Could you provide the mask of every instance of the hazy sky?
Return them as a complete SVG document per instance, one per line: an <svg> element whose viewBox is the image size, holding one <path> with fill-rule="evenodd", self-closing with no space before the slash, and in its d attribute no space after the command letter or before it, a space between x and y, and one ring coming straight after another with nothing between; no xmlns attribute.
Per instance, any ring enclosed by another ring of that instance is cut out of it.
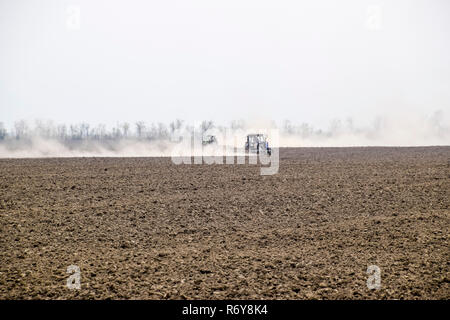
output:
<svg viewBox="0 0 450 320"><path fill-rule="evenodd" d="M256 117L280 121L284 119L324 126L334 119L351 117L358 123L368 122L380 115L407 117L411 115L425 116L442 109L448 120L450 116L450 0L404 1L328 0L289 1L283 0L167 0L163 1L107 0L66 1L52 0L0 0L0 120L10 126L18 119L50 119L56 122L82 122L114 124L118 121L167 122L176 118L192 121L207 119L226 124L233 119Z"/></svg>

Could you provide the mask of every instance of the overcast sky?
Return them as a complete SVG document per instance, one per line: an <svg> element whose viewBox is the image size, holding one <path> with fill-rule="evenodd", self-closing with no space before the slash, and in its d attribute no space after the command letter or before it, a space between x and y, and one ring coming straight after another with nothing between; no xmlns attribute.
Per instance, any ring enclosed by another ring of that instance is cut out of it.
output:
<svg viewBox="0 0 450 320"><path fill-rule="evenodd" d="M112 0L61 1L57 0L0 0L0 121L10 126L17 120L48 119L58 122L74 123L83 121L112 125L119 121L166 122L178 118L192 122L208 118L224 125L234 119L246 119L256 117L278 121L289 119L294 122L307 122L317 126L326 126L332 119L352 117L358 123L370 122L377 116L428 116L438 109L443 111L448 121L450 113L450 0L404 1L328 0L289 1L283 0L172 0L158 1Z"/></svg>

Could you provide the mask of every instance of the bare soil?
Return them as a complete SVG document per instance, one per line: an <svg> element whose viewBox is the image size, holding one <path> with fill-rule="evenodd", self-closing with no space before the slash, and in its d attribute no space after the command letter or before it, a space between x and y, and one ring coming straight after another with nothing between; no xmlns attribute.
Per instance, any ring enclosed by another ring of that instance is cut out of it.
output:
<svg viewBox="0 0 450 320"><path fill-rule="evenodd" d="M450 216L450 147L411 148L301 148L280 150L280 173L270 176L260 176L259 165L174 165L169 158L94 158L0 159L0 299L328 299L450 299L449 238ZM371 290L366 286L368 265L377 265L381 270L381 290ZM69 265L78 265L81 271L81 290L71 290L66 287Z"/></svg>

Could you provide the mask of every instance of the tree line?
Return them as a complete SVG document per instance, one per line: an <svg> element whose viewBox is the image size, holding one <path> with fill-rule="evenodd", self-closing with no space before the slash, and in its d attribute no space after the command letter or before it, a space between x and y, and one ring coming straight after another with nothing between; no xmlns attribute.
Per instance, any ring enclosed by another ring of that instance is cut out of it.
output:
<svg viewBox="0 0 450 320"><path fill-rule="evenodd" d="M196 127L185 124L183 120L176 119L168 124L162 123L152 123L148 124L143 121L138 121L134 123L124 122L118 123L110 128L103 124L99 124L94 126L86 122L68 125L64 124L55 124L51 121L35 121L33 125L24 120L14 121L13 127L8 130L2 121L0 124L0 140L26 140L35 137L65 141L90 140L108 140L131 139L156 140L162 140L169 139L178 134L186 130L199 130L203 133L215 127L213 121L203 121ZM239 122L234 122L235 126Z"/></svg>

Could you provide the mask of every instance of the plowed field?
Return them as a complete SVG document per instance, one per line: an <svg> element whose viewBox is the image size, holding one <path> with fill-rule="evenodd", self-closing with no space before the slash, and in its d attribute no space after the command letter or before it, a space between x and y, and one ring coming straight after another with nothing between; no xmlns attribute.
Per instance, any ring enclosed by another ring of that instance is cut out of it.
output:
<svg viewBox="0 0 450 320"><path fill-rule="evenodd" d="M450 216L450 147L410 148L309 148L281 149L279 174L261 177L258 165L174 165L169 158L86 158L0 159L0 299L7 299L240 299L450 299L450 261L449 238ZM367 267L376 264L381 270L381 288L377 290L367 288ZM69 265L80 267L81 288L69 290L66 285Z"/></svg>

